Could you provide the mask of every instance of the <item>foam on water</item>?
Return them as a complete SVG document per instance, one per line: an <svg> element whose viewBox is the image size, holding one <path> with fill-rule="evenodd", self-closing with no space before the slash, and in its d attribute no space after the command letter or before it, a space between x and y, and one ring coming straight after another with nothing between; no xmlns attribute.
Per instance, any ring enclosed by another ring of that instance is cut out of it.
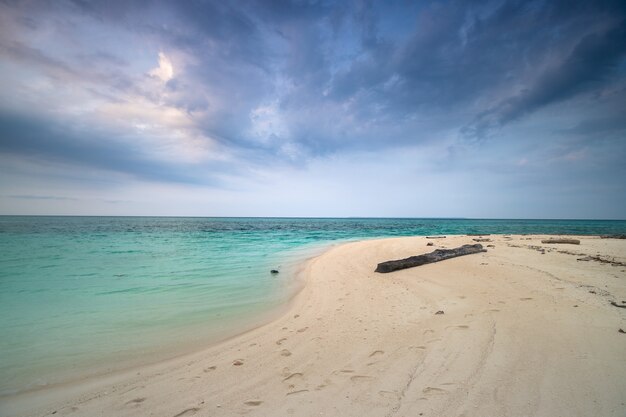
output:
<svg viewBox="0 0 626 417"><path fill-rule="evenodd" d="M390 236L479 233L544 233L597 234L626 233L626 221L406 219L157 218L137 217L32 217L0 216L0 394L6 394L64 380L79 375L116 369L137 363L146 362L196 348L211 341L249 328L263 319L263 315L285 302L298 288L293 272L298 262L334 241ZM269 269L280 268L281 274L271 276Z"/></svg>

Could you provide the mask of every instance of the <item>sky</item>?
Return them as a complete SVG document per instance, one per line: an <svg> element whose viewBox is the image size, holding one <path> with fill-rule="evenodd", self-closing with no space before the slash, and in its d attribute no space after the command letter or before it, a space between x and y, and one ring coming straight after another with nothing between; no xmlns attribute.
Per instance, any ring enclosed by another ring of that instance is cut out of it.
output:
<svg viewBox="0 0 626 417"><path fill-rule="evenodd" d="M626 2L621 1L271 1L87 1L0 1L0 214L347 217L589 218L626 219Z"/></svg>

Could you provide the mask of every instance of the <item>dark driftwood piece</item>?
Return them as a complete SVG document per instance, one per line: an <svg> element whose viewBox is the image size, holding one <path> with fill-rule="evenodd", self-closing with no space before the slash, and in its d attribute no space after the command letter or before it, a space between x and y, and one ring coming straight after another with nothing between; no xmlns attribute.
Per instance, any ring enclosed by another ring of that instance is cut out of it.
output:
<svg viewBox="0 0 626 417"><path fill-rule="evenodd" d="M574 244L578 245L580 244L580 240L576 239L552 238L550 239L540 241L545 244Z"/></svg>
<svg viewBox="0 0 626 417"><path fill-rule="evenodd" d="M481 242L489 242L493 241L489 238L475 238L471 240L474 240L472 241Z"/></svg>
<svg viewBox="0 0 626 417"><path fill-rule="evenodd" d="M614 301L611 301L610 304L616 307L622 308L626 308L626 304L621 305Z"/></svg>
<svg viewBox="0 0 626 417"><path fill-rule="evenodd" d="M458 248L450 249L438 249L430 253L410 257L405 259L388 261L384 262L378 264L375 272L386 273L431 263L437 262L456 257L461 256L478 253L486 251L481 244L476 244L472 245L464 245Z"/></svg>
<svg viewBox="0 0 626 417"><path fill-rule="evenodd" d="M446 238L446 236L426 236L426 239L441 239Z"/></svg>

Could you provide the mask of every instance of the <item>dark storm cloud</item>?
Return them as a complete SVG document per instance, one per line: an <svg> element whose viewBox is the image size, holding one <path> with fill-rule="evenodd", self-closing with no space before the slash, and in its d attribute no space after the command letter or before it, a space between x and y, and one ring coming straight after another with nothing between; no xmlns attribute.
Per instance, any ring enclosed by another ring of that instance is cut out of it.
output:
<svg viewBox="0 0 626 417"><path fill-rule="evenodd" d="M524 93L486 104L489 109L480 113L477 123L496 112L503 123L529 113L545 104L570 97L586 89L597 88L610 81L611 71L624 55L623 22L618 19L625 14L617 5L569 2L561 4L530 2L503 2L482 7L470 2L450 2L438 7L426 7L417 18L416 26L404 41L391 44L380 41L379 47L352 63L348 70L340 72L333 79L333 91L339 100L363 96L363 105L382 105L395 115L420 111L448 111L489 99L499 89L522 89ZM571 49L572 42L577 43L570 56L563 56L563 51ZM547 64L556 67L548 70L543 69Z"/></svg>
<svg viewBox="0 0 626 417"><path fill-rule="evenodd" d="M96 133L61 125L49 120L36 120L9 114L0 114L0 154L25 156L35 159L42 158L47 161L94 168L126 174L135 178L152 181L173 182L197 184L216 184L214 179L199 176L193 167L185 166L174 162L156 161L131 140L111 140L100 133Z"/></svg>
<svg viewBox="0 0 626 417"><path fill-rule="evenodd" d="M582 93L601 89L604 85L616 71L619 64L626 55L626 21L622 20L615 26L603 32L594 32L583 37L563 60L554 66L537 75L535 80L520 93L503 100L490 109L478 115L474 122L463 129L464 134L474 138L481 139L493 129L505 125L537 110L544 106L562 101Z"/></svg>
<svg viewBox="0 0 626 417"><path fill-rule="evenodd" d="M15 21L15 31L4 36L0 59L47 72L62 89L78 80L91 84L83 90L113 104L125 100L120 94L130 91L156 104L169 106L187 113L199 132L244 157L240 165L261 163L271 158L300 162L314 156L357 149L382 149L436 141L454 131L466 139L480 140L497 134L499 130L531 114L541 114L547 106L583 96L591 105L608 106L599 92L624 81L625 5L618 1L455 1L408 4L403 2L263 1L192 1L170 2L146 1L87 1L3 4L3 12ZM167 174L137 145L124 145L103 135L102 141L82 132L66 136L52 135L55 146L39 139L45 127L32 108L32 114L21 114L23 120L34 117L33 123L2 120L2 148L5 152L37 154L42 158L64 158L162 180L190 180L178 167ZM167 94L157 95L141 84L143 78L131 72L133 57L143 52L141 41L154 52L183 56L166 88ZM58 37L58 48L45 50L29 44L29 34L43 30L56 21L46 32ZM73 55L63 54L65 47L74 45L72 39L91 43ZM116 33L137 43L115 40ZM93 38L108 41L108 46L94 43ZM116 157L119 147L132 150ZM104 33L93 37L94 26ZM63 125L62 117L51 122ZM555 124L551 130L566 129ZM588 118L582 113L581 124Z"/></svg>

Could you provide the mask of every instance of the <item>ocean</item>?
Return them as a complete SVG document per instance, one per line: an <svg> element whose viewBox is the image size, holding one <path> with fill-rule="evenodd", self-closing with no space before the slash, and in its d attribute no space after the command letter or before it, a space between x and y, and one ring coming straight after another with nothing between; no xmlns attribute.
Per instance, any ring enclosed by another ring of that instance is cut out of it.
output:
<svg viewBox="0 0 626 417"><path fill-rule="evenodd" d="M295 272L303 260L336 243L353 240L395 236L479 233L540 234L626 234L626 221L556 220L383 219L241 218L96 217L0 216L0 396L53 384L92 374L105 373L191 351L214 341L236 334L264 322L301 288ZM271 269L278 269L280 274L270 274Z"/></svg>

